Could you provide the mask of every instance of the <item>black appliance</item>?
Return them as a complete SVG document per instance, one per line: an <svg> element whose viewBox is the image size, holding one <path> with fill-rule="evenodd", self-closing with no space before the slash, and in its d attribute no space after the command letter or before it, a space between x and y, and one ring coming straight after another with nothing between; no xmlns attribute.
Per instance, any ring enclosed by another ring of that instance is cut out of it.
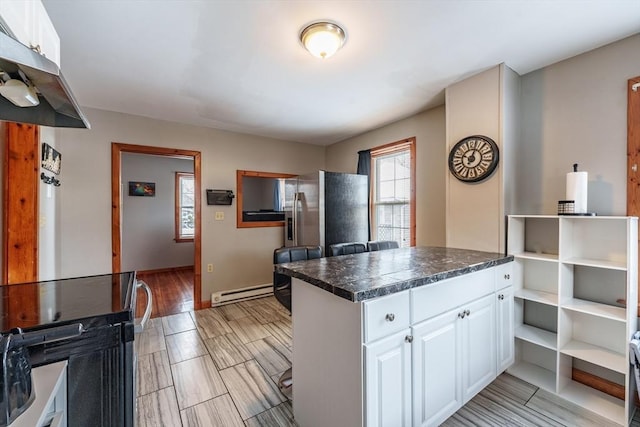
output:
<svg viewBox="0 0 640 427"><path fill-rule="evenodd" d="M35 398L35 393L32 386L31 375L31 365L27 347L36 344L55 341L79 336L83 331L82 323L63 326L25 333L22 329L17 328L0 338L1 361L0 368L0 427L6 426L10 424L29 407Z"/></svg>
<svg viewBox="0 0 640 427"><path fill-rule="evenodd" d="M368 177L364 175L320 171L285 180L285 215L284 240L285 246L322 246L325 256L331 244L350 242L367 242L369 235Z"/></svg>
<svg viewBox="0 0 640 427"><path fill-rule="evenodd" d="M34 368L46 364L67 360L67 398L69 426L132 427L135 419L135 365L134 342L136 289L139 285L133 272L0 286L0 294L3 301L2 325L8 337L12 329L23 325L12 325L11 313L7 311L11 294L39 295L39 312L22 314L20 322L27 325L20 331L26 336L45 335L78 324L82 324L82 334L76 337L30 343L27 347L30 363Z"/></svg>

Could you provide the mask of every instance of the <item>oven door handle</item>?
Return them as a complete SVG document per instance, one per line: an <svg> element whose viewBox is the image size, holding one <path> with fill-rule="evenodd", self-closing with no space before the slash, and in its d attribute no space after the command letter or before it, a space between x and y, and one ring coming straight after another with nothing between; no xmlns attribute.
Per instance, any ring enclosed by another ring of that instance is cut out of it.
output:
<svg viewBox="0 0 640 427"><path fill-rule="evenodd" d="M141 333L144 329L151 315L152 309L152 293L150 288L145 282L141 280L137 280L136 289L142 288L145 292L147 297L147 303L144 314L141 320L135 319L134 333Z"/></svg>

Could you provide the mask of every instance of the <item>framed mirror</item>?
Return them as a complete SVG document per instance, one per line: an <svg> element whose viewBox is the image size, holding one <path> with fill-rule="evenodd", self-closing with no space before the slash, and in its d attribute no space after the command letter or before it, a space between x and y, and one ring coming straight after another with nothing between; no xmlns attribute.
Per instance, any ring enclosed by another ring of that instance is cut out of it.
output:
<svg viewBox="0 0 640 427"><path fill-rule="evenodd" d="M284 179L297 176L291 174L237 170L237 228L264 227L275 227L284 225Z"/></svg>

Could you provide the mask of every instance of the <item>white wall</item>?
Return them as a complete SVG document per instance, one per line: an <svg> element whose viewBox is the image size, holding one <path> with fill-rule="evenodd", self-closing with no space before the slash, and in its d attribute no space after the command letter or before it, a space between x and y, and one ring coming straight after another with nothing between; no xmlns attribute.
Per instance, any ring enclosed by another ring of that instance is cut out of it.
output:
<svg viewBox="0 0 640 427"><path fill-rule="evenodd" d="M324 147L276 140L173 123L124 114L86 108L84 111L91 123L92 130L56 129L56 139L62 153L65 180L60 193L61 200L60 231L62 248L61 277L70 277L111 272L111 195L110 180L111 166L110 155L112 142L194 150L202 152L202 265L213 263L214 271L208 274L204 268L202 279L202 298L207 301L213 291L231 289L272 282L272 251L283 244L283 232L281 227L236 229L236 202L229 206L206 206L205 189L210 188L236 189L236 169L297 174L324 168ZM214 221L214 211L222 211L226 217L223 221Z"/></svg>
<svg viewBox="0 0 640 427"><path fill-rule="evenodd" d="M364 134L327 147L327 171L356 173L359 151L416 136L416 245L421 246L430 245L443 246L445 242L445 114L444 107L437 107Z"/></svg>
<svg viewBox="0 0 640 427"><path fill-rule="evenodd" d="M121 261L122 271L141 271L194 265L194 242L175 242L175 172L193 172L193 160L131 153L123 153L121 160L121 179L123 187L122 199L122 242ZM128 185L129 181L155 182L155 197L128 196Z"/></svg>
<svg viewBox="0 0 640 427"><path fill-rule="evenodd" d="M518 196L515 213L530 214L557 214L557 202L565 198L566 173L571 171L571 164L578 163L589 175L588 210L601 215L626 215L627 80L640 75L640 34L566 60L522 76L522 131L523 151L519 157L518 168Z"/></svg>
<svg viewBox="0 0 640 427"><path fill-rule="evenodd" d="M58 197L61 187L56 187L39 180L39 222L38 245L38 272L39 280L50 280L58 278L60 256L59 247L59 239L57 227L57 222ZM42 159L42 142L45 142L56 149L55 136L55 129L42 126L39 129L40 137L39 158ZM52 176L61 182L61 186L64 185L64 170L62 161L60 170L60 174L56 175L54 173L39 167L38 176L43 172L50 177Z"/></svg>
<svg viewBox="0 0 640 427"><path fill-rule="evenodd" d="M493 174L481 181L472 183L460 181L447 171L446 175L447 195L447 203L446 246L493 252L503 252L505 240L505 214L510 213L514 203L514 174L519 133L519 76L503 63L450 86L446 90L447 138L447 154L458 141L473 135L484 135L494 140L499 149L499 163Z"/></svg>

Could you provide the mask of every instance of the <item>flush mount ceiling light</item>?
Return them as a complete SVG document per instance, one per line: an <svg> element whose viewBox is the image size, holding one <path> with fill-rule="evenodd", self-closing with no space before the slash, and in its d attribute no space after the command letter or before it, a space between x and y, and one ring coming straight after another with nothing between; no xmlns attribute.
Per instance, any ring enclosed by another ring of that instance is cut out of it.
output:
<svg viewBox="0 0 640 427"><path fill-rule="evenodd" d="M331 56L344 45L346 37L345 31L339 26L333 23L324 21L318 21L307 26L300 32L300 39L304 47L313 55L321 59L325 59Z"/></svg>

